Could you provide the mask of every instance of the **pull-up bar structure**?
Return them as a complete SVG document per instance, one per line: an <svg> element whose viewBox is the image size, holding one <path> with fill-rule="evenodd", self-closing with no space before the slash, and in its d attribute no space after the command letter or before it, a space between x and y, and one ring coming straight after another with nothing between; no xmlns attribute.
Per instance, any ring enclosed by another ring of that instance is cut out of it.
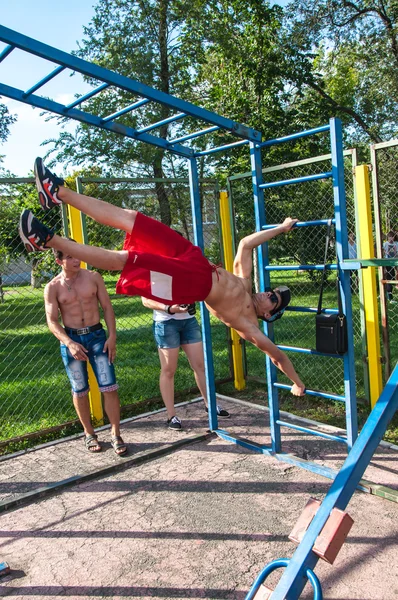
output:
<svg viewBox="0 0 398 600"><path fill-rule="evenodd" d="M210 111L47 45L0 25L0 40L6 44L0 55L0 64L8 59L13 51L22 51L54 64L53 70L27 89L0 84L1 95L47 111L157 147L187 159L195 244L204 249L200 202L197 158L242 146L248 145L252 169L252 181L256 227L257 231L273 226L266 223L264 189L323 179L333 181L334 215L327 215L335 224L337 262L326 267L339 273L343 310L347 317L349 346L348 351L344 356L332 356L344 361L344 395L318 390L306 390L309 395L345 402L347 438L337 438L350 448L357 437L357 423L351 304L349 276L345 262L348 255L341 122L334 118L326 125L264 142L260 132ZM323 173L267 184L262 181L262 149L302 138L322 134L329 134L332 158L330 170ZM278 389L285 390L291 387L277 381L276 368L267 357L267 372L272 444L268 447L237 439L218 429L209 315L202 302L201 310L207 382L210 408L209 415L210 428L221 436L260 452L278 454L282 457L280 427L286 425L279 417ZM67 71L76 72L99 82L95 88L67 105L36 94L45 84ZM131 93L131 99L126 97L126 105L109 115L95 114L84 109L84 102L110 89ZM122 124L120 118L150 104L167 106L172 113L169 117L138 129ZM324 265L269 265L267 244L257 249L261 290L270 285L271 271L321 270ZM198 129L190 134L168 139L153 135L152 131L163 125L180 122L188 116L198 122ZM230 143L197 152L186 143L217 131L231 137ZM312 349L280 346L284 351L302 353L311 356L321 354ZM308 222L298 222L297 227L325 226L328 221L323 214L320 219ZM264 324L265 334L273 340L273 326ZM312 313L315 309L295 306L291 310ZM319 466L308 463L308 468L319 472ZM324 313L336 313L336 308L325 308ZM310 429L306 432L319 435Z"/></svg>
<svg viewBox="0 0 398 600"><path fill-rule="evenodd" d="M10 86L0 82L0 95L67 118L160 148L187 160L195 245L204 248L197 161L199 157L205 156L247 145L250 156L255 217L257 231L273 226L267 223L263 190L287 185L292 186L321 179L332 181L333 191L334 215L319 215L319 220L298 223L297 227L324 227L330 218L334 220L336 235L336 262L326 267L338 272L343 311L347 318L348 330L348 352L342 356L332 356L344 363L344 395L315 390L307 390L307 394L340 401L345 404L347 437L324 434L289 424L280 419L278 397L278 389L291 389L288 385L278 382L276 368L267 356L266 365L270 417L271 443L269 447L232 436L218 428L209 313L201 302L201 311L209 410L209 428L223 438L260 453L271 454L279 459L334 479L336 473L317 464L300 460L281 451L281 426L290 427L346 444L351 449L358 435L357 422L350 278L350 270L359 267L347 263L348 253L346 207L344 185L344 170L341 122L337 119L331 119L329 124L313 129L263 142L260 132L210 111L42 43L0 25L0 42L6 44L0 54L0 66L14 51L22 51L54 64L54 69L28 89ZM331 168L324 173L270 183L262 183L262 149L301 138L321 134L330 135ZM70 71L98 81L97 87L68 104L63 104L37 94L39 90L62 73ZM111 88L131 94L124 107L108 115L94 114L84 109L84 102ZM294 558L282 583L289 599L297 598L304 574L314 566L309 545L306 541L304 563ZM168 107L172 115L138 129L124 124L118 119L152 103ZM268 245L257 248L260 285L260 292L270 285L270 272L283 270L320 270L324 265L298 265L282 266L269 263ZM159 127L183 121L187 116L198 122L198 129L192 133L168 139L150 133ZM217 131L231 137L231 141L220 146L198 151L185 143L200 138L204 138ZM287 346L278 346L286 352L299 352L310 356L322 354L310 349ZM310 316L316 309L294 306L289 309ZM273 341L273 325L264 323L264 333ZM328 308L322 312L336 313L338 309ZM352 481L355 489L358 479L354 477ZM380 434L381 425L375 433ZM361 468L365 459L361 457ZM332 501L339 503L338 497ZM289 574L293 566L294 574ZM322 518L320 512L317 522Z"/></svg>

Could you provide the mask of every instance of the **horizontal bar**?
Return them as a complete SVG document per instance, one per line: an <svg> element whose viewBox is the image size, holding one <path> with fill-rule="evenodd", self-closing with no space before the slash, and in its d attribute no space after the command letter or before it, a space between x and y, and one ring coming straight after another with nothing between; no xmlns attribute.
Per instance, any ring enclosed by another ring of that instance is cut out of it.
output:
<svg viewBox="0 0 398 600"><path fill-rule="evenodd" d="M380 267L385 266L398 266L398 259L389 259L385 258L381 259L375 258L369 259L365 259L358 258L354 259L345 259L344 262L348 265L352 264L353 265L358 263L360 267L350 267L353 268L360 268L363 266L369 267L368 266ZM345 270L349 270L347 266Z"/></svg>
<svg viewBox="0 0 398 600"><path fill-rule="evenodd" d="M49 81L51 80L60 73L65 70L65 67L61 66L60 66L55 69L49 74L41 80L38 82L23 94L24 99L25 98L43 86Z"/></svg>
<svg viewBox="0 0 398 600"><path fill-rule="evenodd" d="M307 307L293 306L289 306L284 310L288 311L304 313L317 313L318 309L316 308ZM339 314L339 313L338 309L330 309L322 308L321 311L322 314Z"/></svg>
<svg viewBox="0 0 398 600"><path fill-rule="evenodd" d="M325 265L321 264L322 265L268 265L264 266L264 270L269 271L286 271L299 270L306 271L323 270ZM326 270L337 270L337 264L326 264Z"/></svg>
<svg viewBox="0 0 398 600"><path fill-rule="evenodd" d="M238 147L242 146L248 143L248 140L245 140L241 141L222 146L214 148L209 150L197 152L194 156L196 157L208 155L227 149Z"/></svg>
<svg viewBox="0 0 398 600"><path fill-rule="evenodd" d="M309 354L317 356L322 356L330 358L338 358L342 359L344 355L335 354L331 354L319 352L315 350L284 345L279 345L278 343L277 347L284 351L288 351L305 354ZM338 313L337 309L335 312Z"/></svg>
<svg viewBox="0 0 398 600"><path fill-rule="evenodd" d="M0 64L15 48L15 46L9 45L7 45L1 53L0 56Z"/></svg>
<svg viewBox="0 0 398 600"><path fill-rule="evenodd" d="M188 135L182 136L183 137L173 139L168 142L171 146L172 145L176 143L181 143L191 139L193 139L202 135L216 131L220 129L221 128L217 126L213 126L206 129L192 133Z"/></svg>
<svg viewBox="0 0 398 600"><path fill-rule="evenodd" d="M346 400L344 396L328 393L312 390L305 389L305 393L306 395L310 395L320 397L322 398L345 402ZM274 382L274 387L290 391L292 386L290 385Z"/></svg>
<svg viewBox="0 0 398 600"><path fill-rule="evenodd" d="M328 131L330 131L330 126L329 124L301 132L300 132L279 138L274 138L276 139L266 141L260 144L260 147L270 146L287 142L293 140L300 139L300 138Z"/></svg>
<svg viewBox="0 0 398 600"><path fill-rule="evenodd" d="M105 83L78 98L70 104L66 106L65 107L65 112L71 109L97 94L110 86L108 83Z"/></svg>
<svg viewBox="0 0 398 600"><path fill-rule="evenodd" d="M340 436L336 436L322 432L320 432L304 427L296 425L280 420L276 420L276 423L281 426L286 427L305 433L309 433L309 434L318 436L332 441L336 441L342 443L347 444L347 439Z"/></svg>
<svg viewBox="0 0 398 600"><path fill-rule="evenodd" d="M351 260L351 262L347 262L346 260L342 260L344 261L340 262L340 266L341 270L346 271L358 270L362 269L362 267L361 263L356 260Z"/></svg>
<svg viewBox="0 0 398 600"><path fill-rule="evenodd" d="M296 228L311 226L313 226L328 225L329 221L330 220L324 219L320 220L308 221L303 221L295 223L294 226ZM279 226L281 224L271 224L262 226L262 230L267 230L272 229ZM335 224L335 218L331 219L332 224Z"/></svg>
<svg viewBox="0 0 398 600"><path fill-rule="evenodd" d="M283 163L273 167L267 167L262 169L263 174L275 172L298 167L299 166L307 166L319 162L323 162L331 159L331 154L326 154L314 157L310 159L303 159L287 163ZM250 171L228 177L228 181L236 181L236 180L248 178L252 176L252 172ZM354 150L351 149L343 151L343 156L352 156Z"/></svg>
<svg viewBox="0 0 398 600"><path fill-rule="evenodd" d="M150 131L163 125L177 121L182 119L186 117L188 115L185 113L179 113L179 114L172 116L152 124L146 127L137 130L137 134L141 134Z"/></svg>
<svg viewBox="0 0 398 600"><path fill-rule="evenodd" d="M286 180L262 184L259 185L260 188L265 189L277 187L285 185L297 184L298 183L312 181L322 179L327 179L332 177L332 171L323 173Z"/></svg>
<svg viewBox="0 0 398 600"><path fill-rule="evenodd" d="M148 99L143 99L141 100L136 102L116 112L101 119L103 123L113 120L118 117L123 115L150 102L152 102Z"/></svg>
<svg viewBox="0 0 398 600"><path fill-rule="evenodd" d="M247 449L253 450L259 452L263 454L272 454L272 447L264 446L256 442L253 442L244 438L241 438L237 436L230 434L224 430L218 429L212 431L224 440L232 442Z"/></svg>
<svg viewBox="0 0 398 600"><path fill-rule="evenodd" d="M173 140L169 140L170 147L174 144L180 144L181 142L185 142L188 140L192 140L197 137L204 135L207 133L211 133L214 131L218 131L220 128L216 125L213 127L208 127L207 129L203 129L200 131L196 131L193 133L188 134L190 135L183 135L182 137L178 138L174 138Z"/></svg>

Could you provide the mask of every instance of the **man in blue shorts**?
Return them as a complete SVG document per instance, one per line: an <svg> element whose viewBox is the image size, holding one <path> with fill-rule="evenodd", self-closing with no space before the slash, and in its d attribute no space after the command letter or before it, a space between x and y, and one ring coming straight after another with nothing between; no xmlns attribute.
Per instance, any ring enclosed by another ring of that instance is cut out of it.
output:
<svg viewBox="0 0 398 600"><path fill-rule="evenodd" d="M111 425L111 444L116 454L120 456L126 454L127 448L120 435L120 405L113 363L116 355L116 329L114 313L103 279L99 273L81 268L80 261L71 255L64 255L60 250L54 250L56 262L62 269L61 273L51 280L45 287L44 296L47 324L50 330L59 341L62 359L71 384L74 406L85 433L85 444L88 451L92 453L101 451L101 447L91 422L88 394L89 390L87 364L89 360L95 374L100 390L103 394L105 410ZM101 306L108 331L108 339L100 321L99 305ZM64 327L58 322L60 314Z"/></svg>

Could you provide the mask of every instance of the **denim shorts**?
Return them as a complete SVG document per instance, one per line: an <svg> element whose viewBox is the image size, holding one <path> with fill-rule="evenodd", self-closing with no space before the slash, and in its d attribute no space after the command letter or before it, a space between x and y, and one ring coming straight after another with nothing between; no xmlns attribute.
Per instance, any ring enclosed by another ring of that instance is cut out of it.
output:
<svg viewBox="0 0 398 600"><path fill-rule="evenodd" d="M163 321L153 321L153 329L154 337L158 347L167 349L178 348L182 345L187 344L197 343L202 341L201 330L196 318L192 317L193 318L179 320L175 319L170 319Z"/></svg>
<svg viewBox="0 0 398 600"><path fill-rule="evenodd" d="M114 391L118 388L113 364L109 364L108 359L108 352L104 353L103 350L106 340L106 335L104 329L99 330L82 335L68 333L69 337L74 341L81 344L87 351L88 358L97 380L100 392ZM62 358L74 395L81 396L88 394L89 389L87 362L74 359L66 345L61 343L60 348Z"/></svg>

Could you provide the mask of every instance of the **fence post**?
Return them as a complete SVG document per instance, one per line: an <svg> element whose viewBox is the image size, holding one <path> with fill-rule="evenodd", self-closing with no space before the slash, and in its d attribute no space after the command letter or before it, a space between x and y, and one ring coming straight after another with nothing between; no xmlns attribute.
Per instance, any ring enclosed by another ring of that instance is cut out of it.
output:
<svg viewBox="0 0 398 600"><path fill-rule="evenodd" d="M232 224L228 193L225 191L220 191L220 215L222 234L222 239L225 263L225 267L227 271L232 272L234 259L232 245ZM237 390L241 390L245 389L246 384L244 376L242 348L241 343L241 339L235 330L231 329L232 352L232 356L234 372L234 385Z"/></svg>
<svg viewBox="0 0 398 600"><path fill-rule="evenodd" d="M371 407L373 408L382 392L382 377L380 343L380 334L375 267L367 267L363 272L362 278L367 345L370 398ZM369 165L360 165L355 168L355 174L358 205L360 240L360 258L374 258L374 246L373 242L369 175Z"/></svg>
<svg viewBox="0 0 398 600"><path fill-rule="evenodd" d="M88 394L90 407L90 412L96 426L104 424L104 418L101 398L101 394L99 390L98 384L90 363L87 363L90 390ZM71 237L78 243L87 243L87 235L85 229L85 221L84 216L77 208L68 205L69 235ZM76 180L77 191L81 194L81 183L78 177ZM83 262L81 264L82 268L87 268L87 264Z"/></svg>

